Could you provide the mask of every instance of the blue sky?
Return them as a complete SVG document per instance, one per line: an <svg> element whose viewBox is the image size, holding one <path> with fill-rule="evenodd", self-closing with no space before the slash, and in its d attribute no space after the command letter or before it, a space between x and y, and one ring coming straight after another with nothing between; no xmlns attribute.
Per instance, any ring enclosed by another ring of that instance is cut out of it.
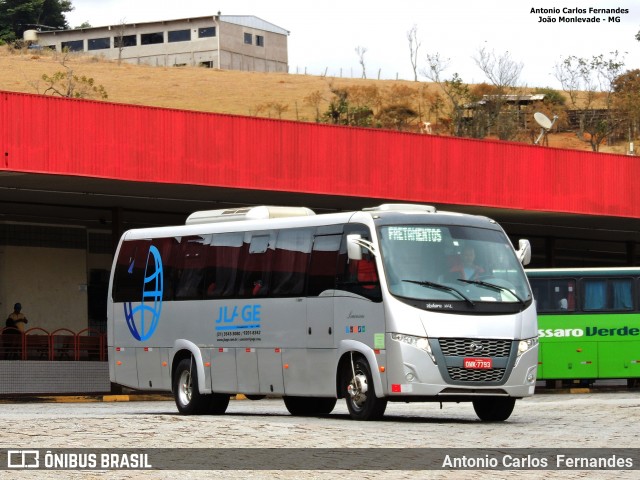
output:
<svg viewBox="0 0 640 480"><path fill-rule="evenodd" d="M332 76L361 77L362 73L356 47L367 49L364 56L367 78L413 79L407 33L415 24L421 45L418 51L418 70L426 68L426 53L439 53L441 57L450 59L445 76L449 77L456 71L467 84L487 81L474 61L481 46L500 55L508 51L512 59L524 64L519 83L526 86L561 88L553 74L555 64L570 55L588 58L617 50L624 55L626 69L640 68L640 43L634 37L640 29L640 3L636 0L484 0L455 0L436 2L425 0L397 0L393 3L376 0L326 0L315 2L284 0L182 0L178 2L166 0L72 0L75 9L66 16L72 28L87 20L93 26L137 22L211 15L219 11L224 15L254 15L279 26L289 31L289 59L290 73L328 74ZM601 23L561 23L558 18L564 14L551 14L557 22L539 22L540 17L549 16L530 13L532 9L573 8L577 7L587 9L587 13L576 15L584 19L595 16L588 12L589 8L626 8L630 13L620 14L620 22L608 22L608 14L597 14Z"/></svg>

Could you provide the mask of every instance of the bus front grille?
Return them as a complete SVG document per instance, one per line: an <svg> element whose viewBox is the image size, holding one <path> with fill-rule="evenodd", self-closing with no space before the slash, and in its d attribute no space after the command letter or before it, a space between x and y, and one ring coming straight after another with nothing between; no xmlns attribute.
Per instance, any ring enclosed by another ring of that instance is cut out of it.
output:
<svg viewBox="0 0 640 480"><path fill-rule="evenodd" d="M501 381L505 373L505 368L499 368L487 370L474 370L455 367L448 367L447 370L450 377L453 381L476 382L496 382Z"/></svg>
<svg viewBox="0 0 640 480"><path fill-rule="evenodd" d="M453 356L466 357L470 356L477 357L508 357L512 344L512 340L484 339L452 338L440 338L439 342L442 353L446 356Z"/></svg>

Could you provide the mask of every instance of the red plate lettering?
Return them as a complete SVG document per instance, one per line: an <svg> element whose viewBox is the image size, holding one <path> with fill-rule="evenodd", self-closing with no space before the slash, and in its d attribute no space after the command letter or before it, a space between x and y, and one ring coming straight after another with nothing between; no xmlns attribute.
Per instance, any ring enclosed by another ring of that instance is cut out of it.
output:
<svg viewBox="0 0 640 480"><path fill-rule="evenodd" d="M475 369L484 370L492 368L492 358L464 358L464 362L463 364L465 369Z"/></svg>

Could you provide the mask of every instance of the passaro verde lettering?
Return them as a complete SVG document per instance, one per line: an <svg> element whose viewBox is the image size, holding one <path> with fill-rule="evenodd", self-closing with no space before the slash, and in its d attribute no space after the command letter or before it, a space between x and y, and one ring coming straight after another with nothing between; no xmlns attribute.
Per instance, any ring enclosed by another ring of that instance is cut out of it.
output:
<svg viewBox="0 0 640 480"><path fill-rule="evenodd" d="M619 328L600 328L596 326L591 327L586 327L586 336L636 336L640 335L640 328L632 327L634 328L629 328L628 326L624 326Z"/></svg>

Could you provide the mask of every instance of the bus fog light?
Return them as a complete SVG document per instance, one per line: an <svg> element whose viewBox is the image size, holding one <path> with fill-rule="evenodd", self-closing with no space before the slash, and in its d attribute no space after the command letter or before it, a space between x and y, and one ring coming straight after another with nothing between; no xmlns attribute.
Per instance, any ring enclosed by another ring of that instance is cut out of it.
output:
<svg viewBox="0 0 640 480"><path fill-rule="evenodd" d="M532 372L527 375L527 382L534 382L536 378L536 377Z"/></svg>
<svg viewBox="0 0 640 480"><path fill-rule="evenodd" d="M409 382L413 382L415 378L415 376L411 373L407 373L406 376L407 381Z"/></svg>

